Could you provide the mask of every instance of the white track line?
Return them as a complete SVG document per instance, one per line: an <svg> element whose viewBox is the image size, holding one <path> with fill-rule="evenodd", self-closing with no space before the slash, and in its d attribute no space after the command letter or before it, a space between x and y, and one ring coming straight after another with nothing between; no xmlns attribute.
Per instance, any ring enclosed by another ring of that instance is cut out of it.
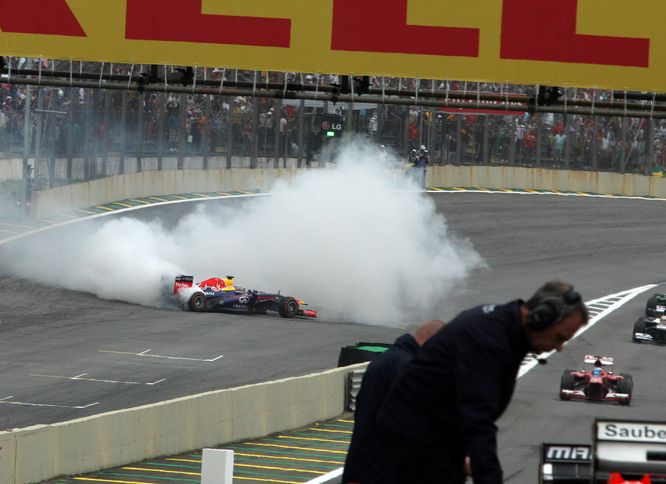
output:
<svg viewBox="0 0 666 484"><path fill-rule="evenodd" d="M338 477L342 475L343 468L338 468L326 474L309 481L303 484L320 484L328 482L333 479Z"/></svg>
<svg viewBox="0 0 666 484"><path fill-rule="evenodd" d="M15 401L7 401L14 397L11 396L0 399L0 404L6 404L27 406L44 407L48 407L78 409L85 409L95 405L99 405L99 402L95 402L87 405L79 406L72 406L52 404L36 403L23 402Z"/></svg>
<svg viewBox="0 0 666 484"><path fill-rule="evenodd" d="M68 225L93 219L137 210L149 207L169 205L178 203L199 202L206 200L212 200L232 198L243 198L257 196L267 196L271 193L258 193L256 194L226 195L214 196L203 198L167 201L125 208L74 219L42 227L24 232L11 237L0 239L0 245L2 245L25 237Z"/></svg>
<svg viewBox="0 0 666 484"><path fill-rule="evenodd" d="M152 350L149 349L139 353L126 352L107 350L97 350L100 352L104 353L121 354L142 357L148 357L168 359L175 360L183 360L205 362L214 362L222 358L224 355L220 355L214 358L206 359L201 359L184 357L168 356L152 354L147 354Z"/></svg>
<svg viewBox="0 0 666 484"><path fill-rule="evenodd" d="M656 284L650 284L610 295L586 302L586 305L591 316L589 322L578 331L571 340L576 338L589 329L606 316L619 308L637 296L657 286ZM539 364L535 358L527 358L521 366L518 376L520 378L533 368ZM539 359L546 359L552 355L555 351L550 352L539 355Z"/></svg>
<svg viewBox="0 0 666 484"><path fill-rule="evenodd" d="M34 374L30 374L29 376L46 378L62 379L82 381L96 382L109 383L116 383L132 385L142 385L153 386L166 380L165 378L158 380L154 382L147 383L132 381L120 381L104 379L98 379L85 377L88 373L84 373L73 377L60 376L56 375Z"/></svg>

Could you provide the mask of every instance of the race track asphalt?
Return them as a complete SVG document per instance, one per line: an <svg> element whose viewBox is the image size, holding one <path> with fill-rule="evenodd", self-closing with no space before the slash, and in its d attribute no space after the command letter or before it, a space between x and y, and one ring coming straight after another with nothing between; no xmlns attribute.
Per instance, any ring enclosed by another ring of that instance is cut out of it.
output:
<svg viewBox="0 0 666 484"><path fill-rule="evenodd" d="M298 375L335 367L340 347L360 341L393 341L401 329L326 321L287 320L269 316L252 317L193 313L143 307L121 302L102 300L88 294L52 288L5 275L0 276L0 403L0 429L20 428L39 423L51 423L207 391ZM441 213L447 218L451 233L470 239L489 267L473 273L464 292L438 308L440 317L448 320L460 310L473 305L527 297L544 281L555 278L574 283L586 301L666 279L663 263L664 239L659 228L665 202L564 196L473 193L430 193ZM593 417L662 419L666 388L653 384L666 378L662 362L666 348L631 343L631 326L644 307L648 292L609 315L554 356L519 380L513 402L499 423L499 446L507 483L530 484L535 483L541 441L590 443ZM634 374L635 394L631 407L580 402L560 402L557 395L562 370L579 367L585 353L615 355L618 371ZM194 207L194 203L145 208L125 215L174 221ZM85 375L77 380L53 377ZM147 354L172 357L158 359Z"/></svg>

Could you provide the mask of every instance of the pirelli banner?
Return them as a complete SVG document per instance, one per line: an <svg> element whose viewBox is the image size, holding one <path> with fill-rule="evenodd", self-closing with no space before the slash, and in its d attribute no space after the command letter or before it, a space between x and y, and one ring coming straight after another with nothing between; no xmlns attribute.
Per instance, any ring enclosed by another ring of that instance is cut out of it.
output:
<svg viewBox="0 0 666 484"><path fill-rule="evenodd" d="M656 91L666 91L666 5L660 0L212 0L0 0L0 55L146 64L161 64L269 70L467 80Z"/></svg>

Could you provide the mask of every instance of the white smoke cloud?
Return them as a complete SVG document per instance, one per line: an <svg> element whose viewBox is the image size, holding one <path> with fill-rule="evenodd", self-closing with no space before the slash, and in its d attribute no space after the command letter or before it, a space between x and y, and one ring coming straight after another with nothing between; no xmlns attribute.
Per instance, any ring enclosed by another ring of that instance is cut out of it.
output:
<svg viewBox="0 0 666 484"><path fill-rule="evenodd" d="M44 238L11 251L11 261L4 261L15 274L50 284L93 293L102 298L158 306L178 273L194 275L196 280L229 274L236 276L237 284L249 288L304 298L326 320L341 320L399 326L434 315L433 308L464 282L470 271L485 264L469 242L449 234L444 216L437 213L433 201L416 187L403 170L393 168L395 160L383 156L372 146L358 141L349 143L341 150L335 165L300 173L290 180L275 183L270 196L256 197L238 206L221 208L200 207L169 228L160 221L145 222L127 216L85 229L68 230L66 234Z"/></svg>

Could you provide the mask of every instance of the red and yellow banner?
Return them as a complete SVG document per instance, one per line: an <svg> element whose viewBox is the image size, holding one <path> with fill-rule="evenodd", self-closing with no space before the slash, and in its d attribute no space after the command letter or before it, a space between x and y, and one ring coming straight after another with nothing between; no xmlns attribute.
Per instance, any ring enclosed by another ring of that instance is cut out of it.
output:
<svg viewBox="0 0 666 484"><path fill-rule="evenodd" d="M411 77L655 91L666 91L666 5L663 0L443 0L21 0L0 0L0 55L41 57L122 63L183 65L265 70Z"/></svg>

